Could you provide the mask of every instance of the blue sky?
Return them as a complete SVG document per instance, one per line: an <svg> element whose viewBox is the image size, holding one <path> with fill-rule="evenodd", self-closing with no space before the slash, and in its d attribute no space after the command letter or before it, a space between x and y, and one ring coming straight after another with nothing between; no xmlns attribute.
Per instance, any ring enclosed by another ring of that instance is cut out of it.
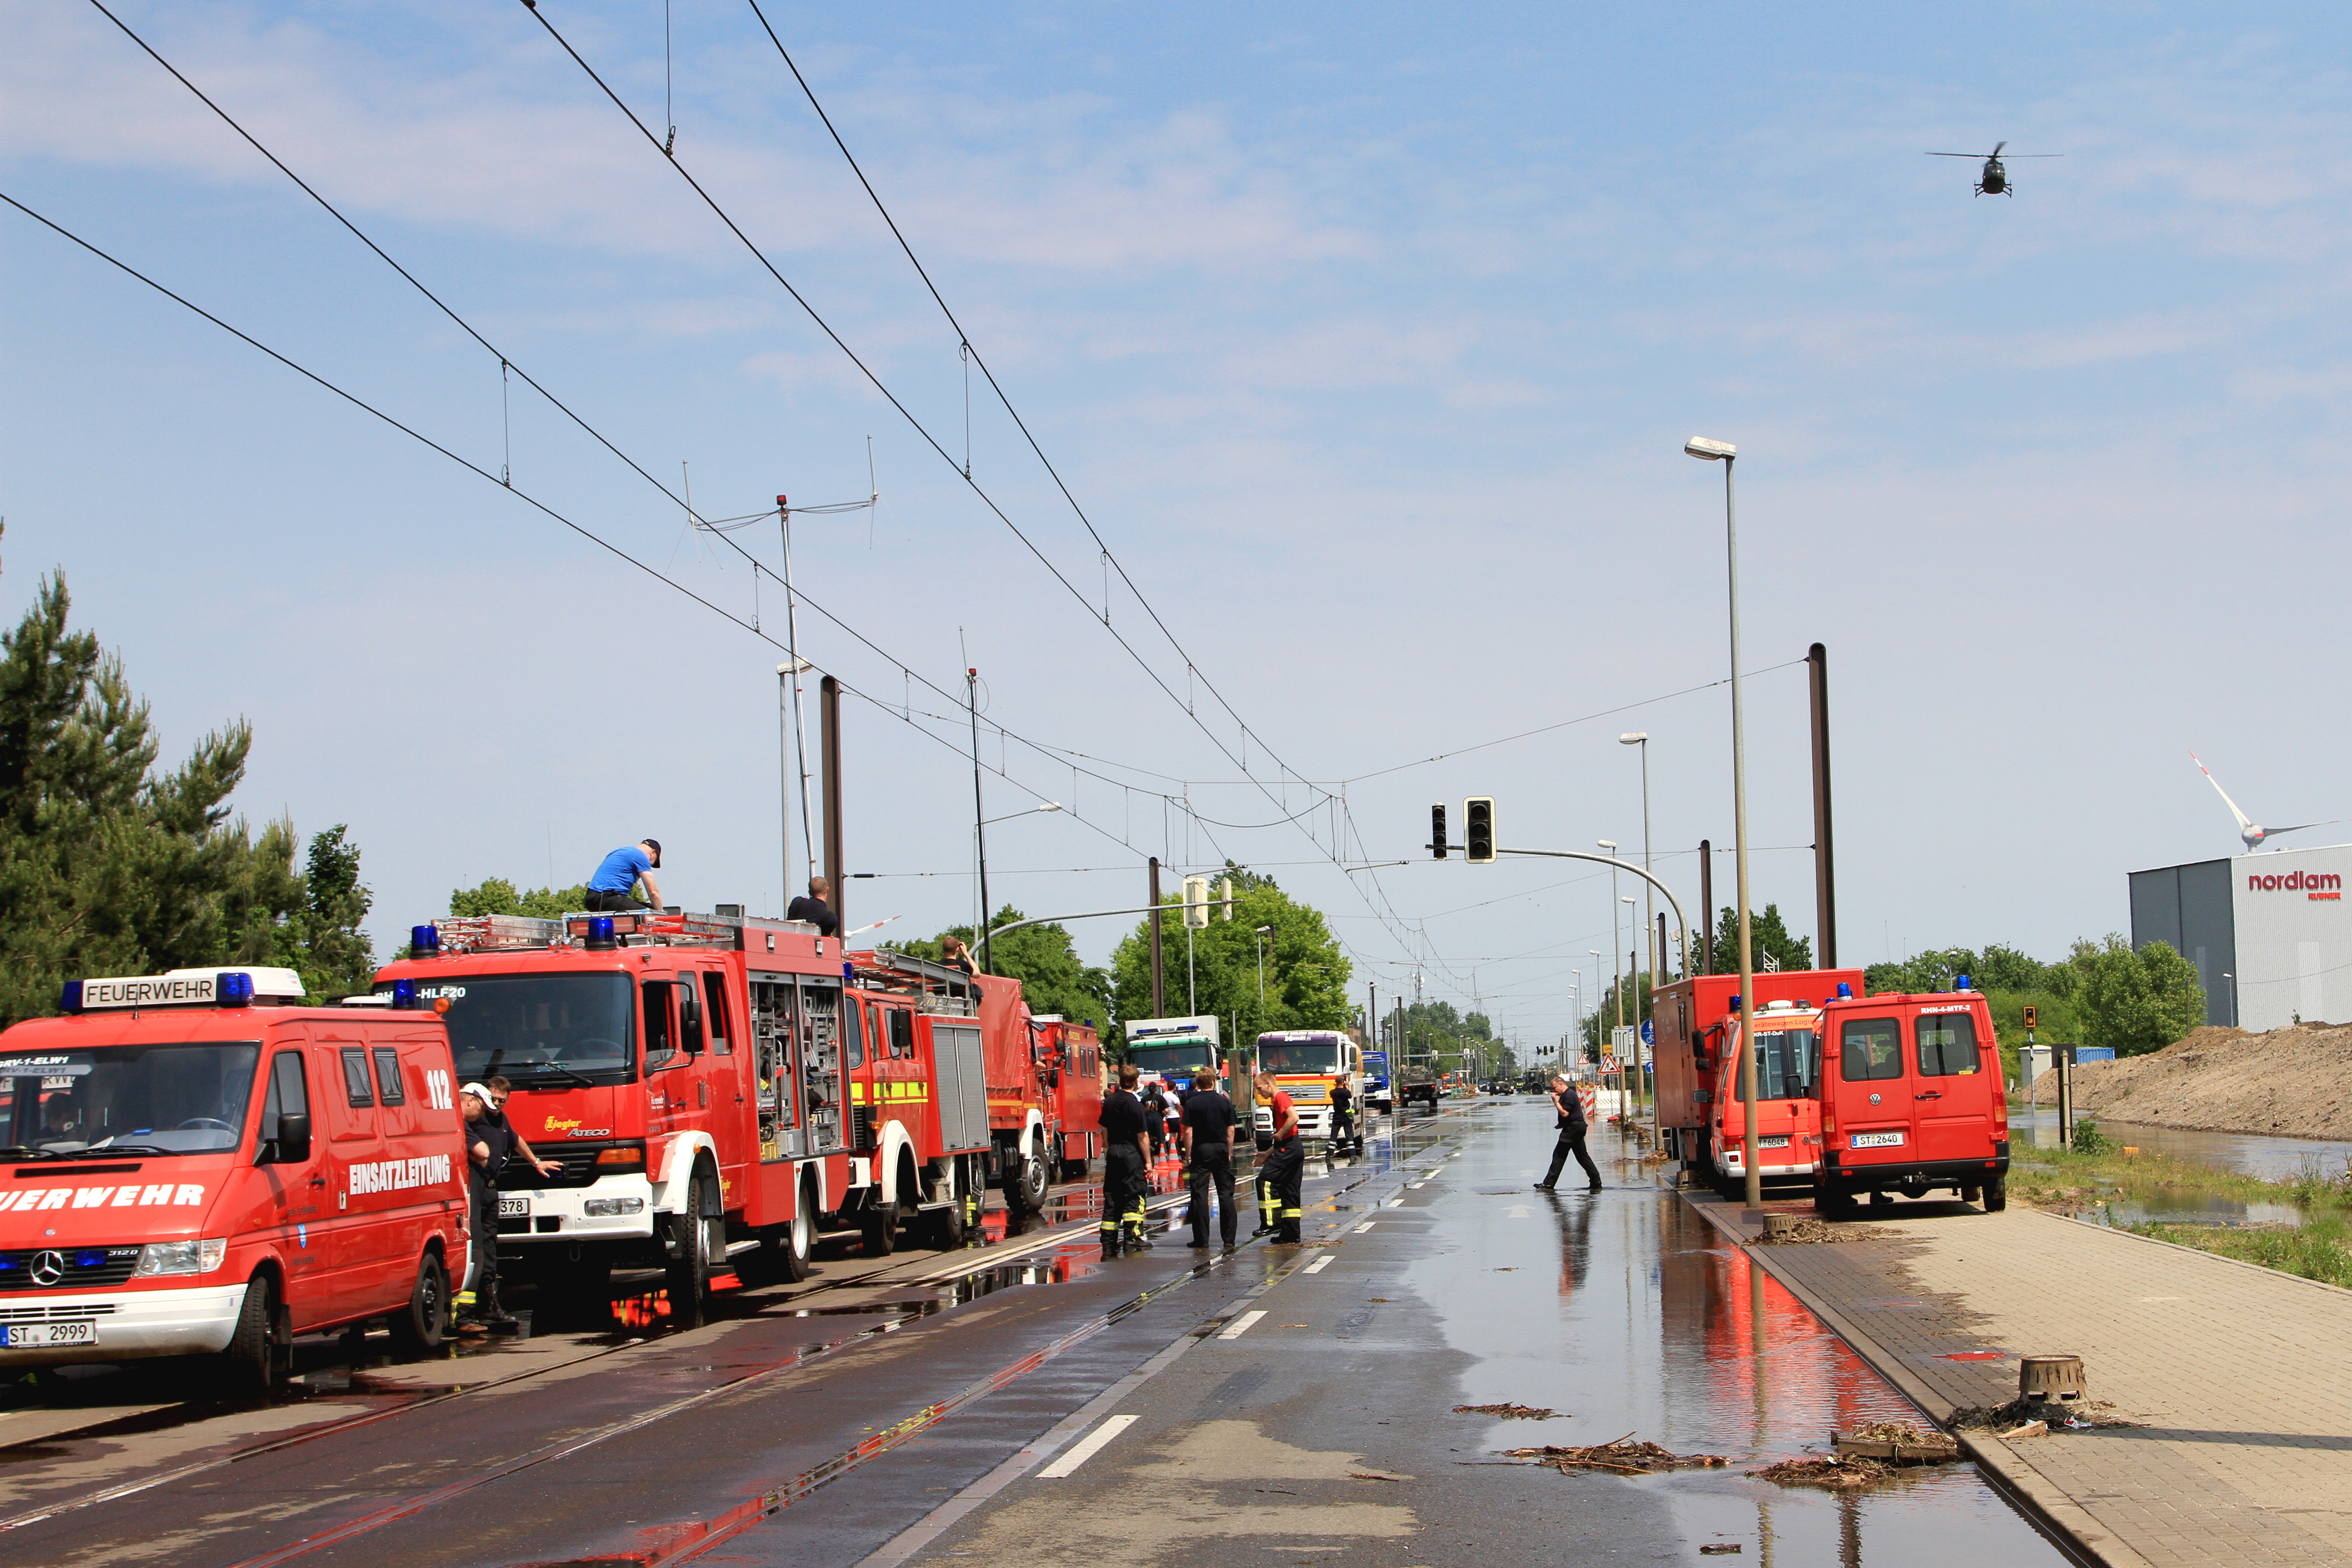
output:
<svg viewBox="0 0 2352 1568"><path fill-rule="evenodd" d="M1906 10L1029 6L765 9L982 354L1136 587L1111 589L1097 545L974 376L971 472L1038 553L964 485L965 374L957 342L743 4L673 0L677 156L951 455L942 461L751 258L520 5L121 6L121 16L531 375L709 518L867 495L869 436L880 507L799 521L797 581L873 647L803 610L803 651L852 685L849 836L853 916L922 934L970 911L971 773L946 696L978 665L990 722L1045 749L984 739L989 812L1071 806L991 830L991 892L1035 914L1140 902L1141 857L1256 864L1328 911L1365 979L1481 1003L1531 1041L1565 1029L1575 966L1612 945L1605 876L1420 862L1430 801L1494 794L1508 844L1640 843L1640 776L1620 730L1652 734L1652 832L1663 869L1696 901L1695 842L1731 836L1720 475L1679 455L1694 431L1738 442L1756 890L1811 927L1802 651L1832 653L1843 957L2003 940L2044 954L2126 923L2124 872L2236 847L2191 746L2259 820L2344 816L2345 734L2299 713L2345 657L2340 425L2348 389L2346 50L2326 14L2131 5ZM569 883L625 838L661 837L673 898L777 906L776 649L35 226L0 212L0 595L12 616L52 566L152 700L170 750L241 714L257 731L245 813L353 828L388 935L486 875ZM90 8L0 9L0 189L110 251L740 616L778 629L779 596L680 511L498 366ZM545 1L541 12L650 125L667 130L661 7ZM1920 154L1998 142L2064 158L2012 164L2016 198L1973 198L1970 163ZM1528 741L1401 766L1585 715ZM779 566L772 525L730 536ZM1076 928L1098 959L1126 922Z"/></svg>

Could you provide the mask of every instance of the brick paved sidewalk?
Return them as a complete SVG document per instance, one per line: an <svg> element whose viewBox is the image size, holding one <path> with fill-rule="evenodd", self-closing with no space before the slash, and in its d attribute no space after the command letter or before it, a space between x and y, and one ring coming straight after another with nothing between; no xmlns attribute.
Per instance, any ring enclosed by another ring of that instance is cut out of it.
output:
<svg viewBox="0 0 2352 1568"><path fill-rule="evenodd" d="M1957 1205L1924 1203L1870 1212L1860 1223L1885 1234L1858 1243L1753 1246L1752 1256L1939 1422L1959 1406L2000 1405L2016 1396L2018 1355L2053 1352L2083 1356L2092 1398L2141 1426L2007 1442L1981 1436L1970 1444L1986 1465L2111 1568L2230 1563L2234 1568L2352 1563L2352 1293L2226 1258L2027 1210L1988 1215ZM1739 1209L1706 1194L1681 1194L1714 1224L1745 1239ZM1949 1360L1985 1350L2004 1352L1998 1360Z"/></svg>

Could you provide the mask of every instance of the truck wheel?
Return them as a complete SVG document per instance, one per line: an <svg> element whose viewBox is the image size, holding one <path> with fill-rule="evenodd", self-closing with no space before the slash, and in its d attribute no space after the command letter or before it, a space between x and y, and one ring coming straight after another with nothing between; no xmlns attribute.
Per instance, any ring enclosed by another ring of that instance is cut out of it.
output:
<svg viewBox="0 0 2352 1568"><path fill-rule="evenodd" d="M889 1256L893 1252L898 1224L898 1206L894 1204L873 1205L859 1216L863 1255L871 1258Z"/></svg>
<svg viewBox="0 0 2352 1568"><path fill-rule="evenodd" d="M794 1219L786 1226L782 1242L775 1250L781 1275L786 1282L796 1283L805 1280L809 1276L815 1237L817 1197L814 1182L804 1179L799 1194Z"/></svg>
<svg viewBox="0 0 2352 1568"><path fill-rule="evenodd" d="M960 1195L925 1215L927 1239L929 1245L939 1250L959 1250L964 1246L965 1229L963 1204Z"/></svg>
<svg viewBox="0 0 2352 1568"><path fill-rule="evenodd" d="M1048 1194L1050 1180L1050 1170L1044 1136L1040 1134L1021 1162L1018 1184L1022 1208L1026 1213L1042 1213Z"/></svg>
<svg viewBox="0 0 2352 1568"><path fill-rule="evenodd" d="M446 1331L449 1299L446 1270L438 1256L429 1251L422 1258L407 1307L390 1315L389 1326L395 1349L402 1354L420 1356L440 1347Z"/></svg>
<svg viewBox="0 0 2352 1568"><path fill-rule="evenodd" d="M270 1331L274 1293L268 1279L257 1276L247 1287L234 1332L215 1370L215 1382L221 1397L231 1400L265 1399L276 1387L278 1363Z"/></svg>
<svg viewBox="0 0 2352 1568"><path fill-rule="evenodd" d="M685 1210L673 1217L678 1255L668 1263L667 1285L673 1327L701 1327L709 1291L709 1281L713 1265L709 1217L706 1216L704 1167L698 1163L689 1181Z"/></svg>
<svg viewBox="0 0 2352 1568"><path fill-rule="evenodd" d="M1960 1201L1972 1203L1979 1201L1981 1195L1980 1188L1974 1185L1963 1185L1957 1190Z"/></svg>
<svg viewBox="0 0 2352 1568"><path fill-rule="evenodd" d="M1990 1177L1982 1185L1982 1204L1986 1213L1999 1213L2006 1209L2006 1193L2005 1173Z"/></svg>

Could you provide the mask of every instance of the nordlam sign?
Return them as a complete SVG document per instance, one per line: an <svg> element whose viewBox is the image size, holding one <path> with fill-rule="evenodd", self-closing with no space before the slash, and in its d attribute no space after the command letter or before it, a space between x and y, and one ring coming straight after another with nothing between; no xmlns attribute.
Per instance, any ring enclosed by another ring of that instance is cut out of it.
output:
<svg viewBox="0 0 2352 1568"><path fill-rule="evenodd" d="M2342 879L2338 874L2298 870L2283 875L2248 874L2247 886L2249 891L2305 890L2309 900L2341 899Z"/></svg>

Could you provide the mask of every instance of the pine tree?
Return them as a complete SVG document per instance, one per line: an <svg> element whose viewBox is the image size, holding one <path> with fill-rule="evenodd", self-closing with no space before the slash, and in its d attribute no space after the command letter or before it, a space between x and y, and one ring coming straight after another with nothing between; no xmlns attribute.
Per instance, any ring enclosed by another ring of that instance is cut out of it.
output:
<svg viewBox="0 0 2352 1568"><path fill-rule="evenodd" d="M273 823L257 837L224 804L244 774L252 735L243 721L203 738L179 769L159 775L148 706L131 692L120 660L103 650L94 634L68 630L69 598L62 576L51 576L14 631L0 635L0 1024L55 1011L65 978L236 963L276 963L286 922L304 903L290 824Z"/></svg>

